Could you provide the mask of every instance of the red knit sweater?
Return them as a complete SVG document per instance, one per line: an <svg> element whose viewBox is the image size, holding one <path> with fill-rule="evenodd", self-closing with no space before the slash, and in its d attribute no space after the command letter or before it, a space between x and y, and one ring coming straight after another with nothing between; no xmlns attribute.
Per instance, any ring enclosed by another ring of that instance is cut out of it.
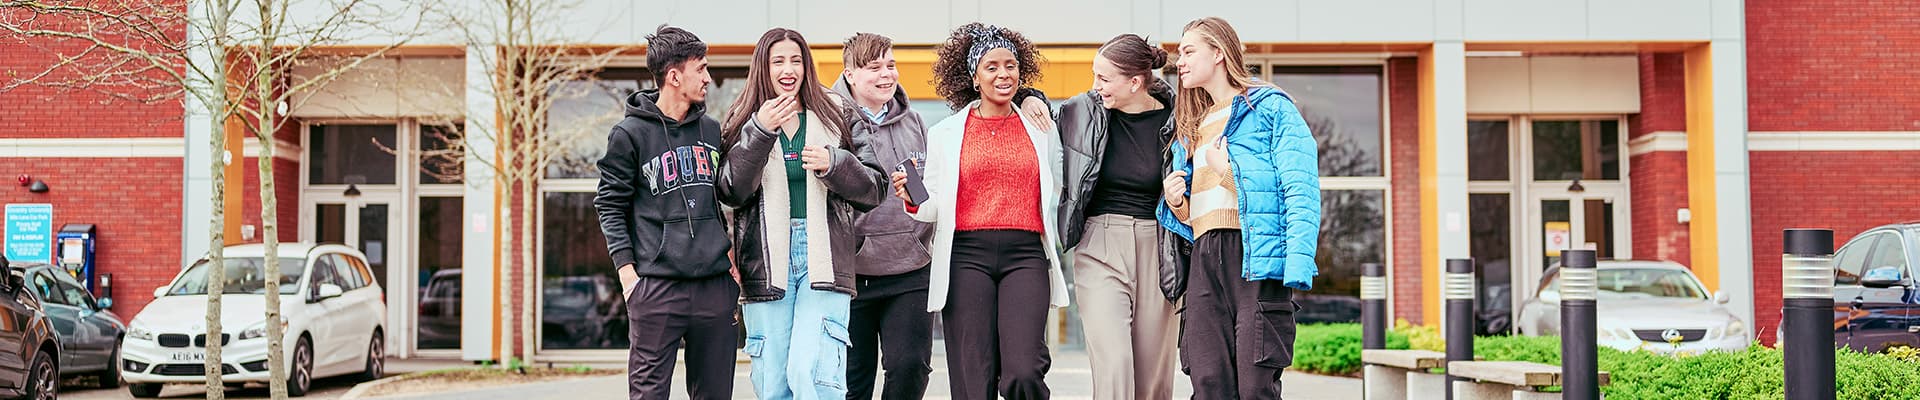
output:
<svg viewBox="0 0 1920 400"><path fill-rule="evenodd" d="M1020 118L1016 115L1000 117L982 117L973 112L968 113L960 155L955 210L957 231L992 230L1018 230L1045 233L1040 210L1040 170L1034 147Z"/></svg>

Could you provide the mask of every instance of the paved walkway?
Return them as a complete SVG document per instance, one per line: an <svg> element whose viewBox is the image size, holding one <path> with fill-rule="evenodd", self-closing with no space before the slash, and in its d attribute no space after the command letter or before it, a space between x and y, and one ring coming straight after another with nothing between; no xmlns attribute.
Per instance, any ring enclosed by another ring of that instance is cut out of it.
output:
<svg viewBox="0 0 1920 400"><path fill-rule="evenodd" d="M455 392L405 397L389 397L396 399L434 400L564 400L625 398L625 376L610 376L557 382L550 382L462 392ZM1284 398L1296 400L1333 400L1360 399L1362 385L1358 379L1289 372L1284 377ZM1091 399L1091 374L1086 353L1079 351L1064 351L1055 353L1055 362L1046 379L1056 399ZM937 359L927 399L948 399L944 359ZM741 364L736 370L734 399L754 399L746 364ZM1191 398L1190 381L1179 375L1175 380L1175 399ZM683 374L675 374L673 399L686 399Z"/></svg>

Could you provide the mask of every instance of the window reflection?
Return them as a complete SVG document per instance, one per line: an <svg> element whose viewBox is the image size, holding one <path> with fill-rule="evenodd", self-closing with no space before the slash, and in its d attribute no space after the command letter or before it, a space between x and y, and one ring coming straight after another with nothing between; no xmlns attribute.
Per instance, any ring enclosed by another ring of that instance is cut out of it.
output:
<svg viewBox="0 0 1920 400"><path fill-rule="evenodd" d="M1572 121L1534 121L1532 127L1534 164L1534 181L1564 181L1577 179L1592 180L1620 180L1619 128L1617 120L1604 120Z"/></svg>
<svg viewBox="0 0 1920 400"><path fill-rule="evenodd" d="M417 347L421 349L458 349L461 329L462 268L462 197L421 197L419 201L419 266L418 270L419 294Z"/></svg>
<svg viewBox="0 0 1920 400"><path fill-rule="evenodd" d="M1296 299L1302 306L1296 317L1300 322L1357 322L1360 315L1359 285L1362 263L1383 263L1385 252L1384 190L1325 190L1322 194L1322 223L1316 260L1320 270L1311 292L1296 292Z"/></svg>
<svg viewBox="0 0 1920 400"><path fill-rule="evenodd" d="M547 128L550 134L579 140L564 140L561 155L552 160L546 171L546 178L560 178L594 179L599 177L594 164L605 153L606 137L612 126L625 117L624 101L633 92L654 87L651 75L643 68L610 68L598 74L598 80L586 80L566 82L549 89L549 95L555 96L554 103L547 113ZM733 67L710 67L709 71L714 82L707 95L705 116L722 121L733 101L745 87L746 68Z"/></svg>
<svg viewBox="0 0 1920 400"><path fill-rule="evenodd" d="M1384 130L1382 113L1381 68L1376 66L1302 67L1275 66L1272 71L1272 80L1293 97L1318 143L1321 175L1331 177L1382 176L1382 138Z"/></svg>
<svg viewBox="0 0 1920 400"><path fill-rule="evenodd" d="M544 194L541 290L541 344L543 349L623 349L628 346L626 309L592 202L594 192L553 192Z"/></svg>

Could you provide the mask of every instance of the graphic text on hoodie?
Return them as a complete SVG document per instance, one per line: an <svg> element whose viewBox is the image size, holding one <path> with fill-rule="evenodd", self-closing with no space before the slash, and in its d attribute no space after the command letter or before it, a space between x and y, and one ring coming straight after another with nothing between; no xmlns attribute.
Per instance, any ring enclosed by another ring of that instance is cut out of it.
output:
<svg viewBox="0 0 1920 400"><path fill-rule="evenodd" d="M656 196L690 186L713 186L721 157L716 147L702 141L694 145L680 146L655 156L641 165L642 172L646 179L651 193Z"/></svg>

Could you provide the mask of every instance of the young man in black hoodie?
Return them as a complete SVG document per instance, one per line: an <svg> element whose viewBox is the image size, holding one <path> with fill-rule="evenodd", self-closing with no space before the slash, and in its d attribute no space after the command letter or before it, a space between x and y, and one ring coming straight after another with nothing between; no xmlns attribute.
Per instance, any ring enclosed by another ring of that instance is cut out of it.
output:
<svg viewBox="0 0 1920 400"><path fill-rule="evenodd" d="M629 398L668 399L676 354L684 344L688 392L693 399L723 399L732 397L737 332L733 319L740 288L730 275L729 240L715 189L719 179L721 131L719 122L704 115L704 100L711 82L707 69L707 46L689 31L664 25L648 37L647 62L658 88L637 92L625 100L626 117L610 130L607 155L597 163L601 176L594 204L625 295L629 322Z"/></svg>

